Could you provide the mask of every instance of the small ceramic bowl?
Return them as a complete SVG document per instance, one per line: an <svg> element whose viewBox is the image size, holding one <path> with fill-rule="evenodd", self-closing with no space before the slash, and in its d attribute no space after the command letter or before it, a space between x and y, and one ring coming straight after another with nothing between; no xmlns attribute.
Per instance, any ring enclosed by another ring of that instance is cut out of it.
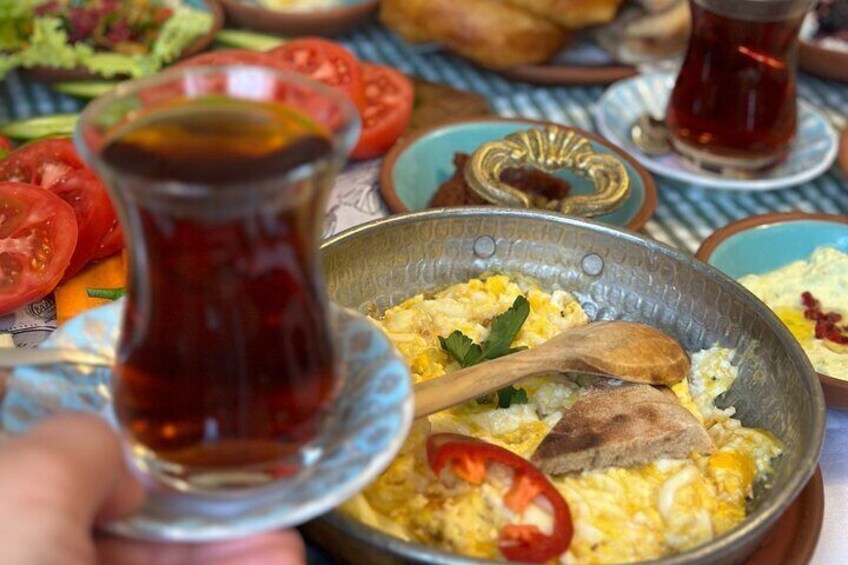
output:
<svg viewBox="0 0 848 565"><path fill-rule="evenodd" d="M389 209L396 214L424 210L440 185L454 174L453 156L457 152L472 153L483 144L499 139L513 132L551 124L535 120L500 118L455 119L423 131L395 145L386 156L380 173L380 189ZM630 180L631 193L626 202L616 211L593 219L612 225L638 231L644 225L656 209L657 195L653 178L643 167L621 150L598 137L585 131L575 129L579 134L589 138L595 151L612 154L622 160ZM592 186L589 180L569 171L564 171L558 174L572 185L572 194L591 193Z"/></svg>
<svg viewBox="0 0 848 565"><path fill-rule="evenodd" d="M310 35L329 36L335 35L359 24L371 14L379 4L379 0L341 0L336 7L285 11L266 8L260 5L254 0L218 0L223 6L229 21L241 27L263 32L296 36Z"/></svg>
<svg viewBox="0 0 848 565"><path fill-rule="evenodd" d="M224 11L217 0L189 0L185 3L193 8L211 12L213 20L210 30L198 37L181 53L178 60L182 60L205 50L211 45L224 23ZM64 69L41 66L21 69L23 76L30 80L46 83L51 83L67 81L87 80L103 78L99 75L85 68ZM110 77L114 78L127 78L125 77Z"/></svg>
<svg viewBox="0 0 848 565"><path fill-rule="evenodd" d="M848 253L848 215L816 214L797 212L787 212L753 216L730 224L714 233L705 240L696 254L697 258L721 270L736 280L748 274L761 274L774 270L794 261L807 258L818 246L829 245ZM848 380L837 379L819 372L819 376L828 406L848 410Z"/></svg>

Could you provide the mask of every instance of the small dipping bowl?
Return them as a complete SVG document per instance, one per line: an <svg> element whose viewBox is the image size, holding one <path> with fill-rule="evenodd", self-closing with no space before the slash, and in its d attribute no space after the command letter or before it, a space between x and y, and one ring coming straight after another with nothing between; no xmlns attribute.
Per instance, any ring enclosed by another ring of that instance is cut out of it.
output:
<svg viewBox="0 0 848 565"><path fill-rule="evenodd" d="M296 36L312 35L327 36L336 35L363 22L378 6L380 0L340 0L335 6L308 8L293 10L278 10L266 7L255 0L219 0L227 15L228 20L240 27L268 33Z"/></svg>
<svg viewBox="0 0 848 565"><path fill-rule="evenodd" d="M752 216L732 223L714 233L705 240L697 252L696 257L737 280L749 274L763 274L775 270L795 261L807 259L817 247L828 246L848 253L848 215L841 215L818 213L788 212ZM827 405L832 408L848 410L848 377L840 379L818 372Z"/></svg>
<svg viewBox="0 0 848 565"><path fill-rule="evenodd" d="M454 153L461 152L471 155L483 144L500 139L509 134L535 127L544 127L553 123L524 119L496 118L473 118L444 122L400 142L391 149L384 160L380 175L380 189L389 209L394 213L404 213L424 210L441 184L455 174ZM656 188L652 177L646 170L627 154L613 145L590 133L576 128L568 128L589 139L593 149L599 153L611 154L622 161L630 179L630 195L620 208L611 213L593 218L603 223L636 231L643 227L655 210L657 202ZM591 194L594 189L590 180L569 170L563 170L555 175L568 181L571 186L571 194Z"/></svg>

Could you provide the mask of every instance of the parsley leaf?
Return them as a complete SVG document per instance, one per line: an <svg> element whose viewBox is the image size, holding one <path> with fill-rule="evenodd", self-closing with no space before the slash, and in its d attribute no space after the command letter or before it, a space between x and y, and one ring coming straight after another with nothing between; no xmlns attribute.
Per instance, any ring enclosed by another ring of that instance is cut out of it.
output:
<svg viewBox="0 0 848 565"><path fill-rule="evenodd" d="M439 340L442 348L450 354L463 368L471 366L479 362L482 355L482 351L480 346L473 343L471 339L466 336L459 330L456 330L446 338L439 336Z"/></svg>
<svg viewBox="0 0 848 565"><path fill-rule="evenodd" d="M530 312L529 301L523 296L518 296L510 308L492 320L490 333L480 346L476 344L459 330L455 330L446 338L439 336L440 345L463 368L469 367L483 361L493 359L526 349L526 347L511 347L512 342L520 330ZM513 404L524 404L528 402L526 390L509 386L497 392L497 403L499 408L507 408ZM485 404L496 400L492 394L477 399L478 404Z"/></svg>
<svg viewBox="0 0 848 565"><path fill-rule="evenodd" d="M514 352L519 349L512 349L511 344L517 335L530 312L529 301L523 296L519 295L510 308L493 319L489 336L485 339L482 345L483 354L480 361L494 359Z"/></svg>
<svg viewBox="0 0 848 565"><path fill-rule="evenodd" d="M526 404L528 401L528 397L526 391L521 388L516 388L511 385L502 389L497 392L498 402L498 408L508 408L514 404Z"/></svg>

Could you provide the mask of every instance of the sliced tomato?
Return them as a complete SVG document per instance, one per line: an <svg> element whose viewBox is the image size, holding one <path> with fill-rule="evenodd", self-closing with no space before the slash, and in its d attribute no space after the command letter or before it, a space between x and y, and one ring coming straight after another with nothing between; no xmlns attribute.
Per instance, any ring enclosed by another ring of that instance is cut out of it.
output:
<svg viewBox="0 0 848 565"><path fill-rule="evenodd" d="M78 226L78 238L77 247L66 273L69 278L87 264L95 255L113 223L117 221L114 209L103 185L95 173L85 165L77 153L71 140L52 138L33 142L16 150L0 163L0 181L15 181L38 185L54 193L71 205L76 215Z"/></svg>
<svg viewBox="0 0 848 565"><path fill-rule="evenodd" d="M116 217L106 234L101 241L98 249L91 260L99 260L110 256L120 251L125 247L125 243L122 230Z"/></svg>
<svg viewBox="0 0 848 565"><path fill-rule="evenodd" d="M512 471L512 485L504 497L504 504L516 513L523 513L530 503L537 498L545 502L551 512L553 524L551 534L545 534L535 524L508 524L499 531L498 546L503 556L510 561L542 563L557 557L567 550L573 536L573 524L568 503L542 472L528 461L506 449L474 438L457 434L441 433L432 435L427 439L426 450L429 465L438 477L449 468L458 477L472 484L479 485L487 478L489 465L501 465Z"/></svg>
<svg viewBox="0 0 848 565"><path fill-rule="evenodd" d="M66 278L73 276L93 259L105 237L116 220L116 215L107 194L98 177L88 168L67 173L47 189L73 207L78 227L77 245L65 273Z"/></svg>
<svg viewBox="0 0 848 565"><path fill-rule="evenodd" d="M43 297L50 293L61 279L70 262L77 241L77 226L73 208L59 197L37 186L14 182L0 182L0 316Z"/></svg>
<svg viewBox="0 0 848 565"><path fill-rule="evenodd" d="M362 65L365 83L366 108L362 113L362 132L358 142L350 156L355 159L365 159L381 156L394 144L406 128L411 118L413 106L413 86L411 81L403 74L387 66L364 63Z"/></svg>
<svg viewBox="0 0 848 565"><path fill-rule="evenodd" d="M284 70L289 70L289 65L285 64L277 57L265 52L253 51L242 49L229 49L224 50L202 53L189 58L179 63L178 67L213 65L247 65L262 66Z"/></svg>
<svg viewBox="0 0 848 565"><path fill-rule="evenodd" d="M70 171L84 169L85 165L77 153L71 140L63 138L50 138L27 144L10 153L4 160L0 161L0 181L13 181L33 184L48 188Z"/></svg>
<svg viewBox="0 0 848 565"><path fill-rule="evenodd" d="M338 43L319 38L305 37L290 41L267 52L278 60L286 69L306 76L329 86L342 92L362 111L366 108L363 73L355 56Z"/></svg>

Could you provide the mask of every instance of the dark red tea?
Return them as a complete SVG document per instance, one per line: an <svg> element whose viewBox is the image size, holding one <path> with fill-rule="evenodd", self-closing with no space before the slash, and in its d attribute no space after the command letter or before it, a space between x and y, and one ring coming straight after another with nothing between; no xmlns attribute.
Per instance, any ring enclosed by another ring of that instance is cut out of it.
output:
<svg viewBox="0 0 848 565"><path fill-rule="evenodd" d="M766 165L780 157L785 151L794 135L796 127L796 98L795 69L797 38L804 12L766 21L724 14L710 10L703 0L693 1L689 3L692 11L693 29L687 54L670 99L667 115L667 123L675 141L695 150L732 159L749 160L753 168ZM751 0L741 0L735 4L740 12L745 10L745 2L752 4ZM758 1L763 7L768 2Z"/></svg>
<svg viewBox="0 0 848 565"><path fill-rule="evenodd" d="M115 393L119 419L135 440L164 461L193 467L220 468L268 464L289 457L315 436L334 385L334 351L318 269L317 237L327 185L334 171L321 171L320 163L331 151L331 141L321 127L292 109L272 105L211 98L176 103L151 111L110 140L101 154L105 163L123 172L144 175L144 181L125 174L123 180L112 179L127 202L130 249L134 275L148 280L130 280L126 314L119 349ZM304 174L297 181L285 177L300 165L318 161L317 173ZM146 184L155 183L156 198L146 198Z"/></svg>

